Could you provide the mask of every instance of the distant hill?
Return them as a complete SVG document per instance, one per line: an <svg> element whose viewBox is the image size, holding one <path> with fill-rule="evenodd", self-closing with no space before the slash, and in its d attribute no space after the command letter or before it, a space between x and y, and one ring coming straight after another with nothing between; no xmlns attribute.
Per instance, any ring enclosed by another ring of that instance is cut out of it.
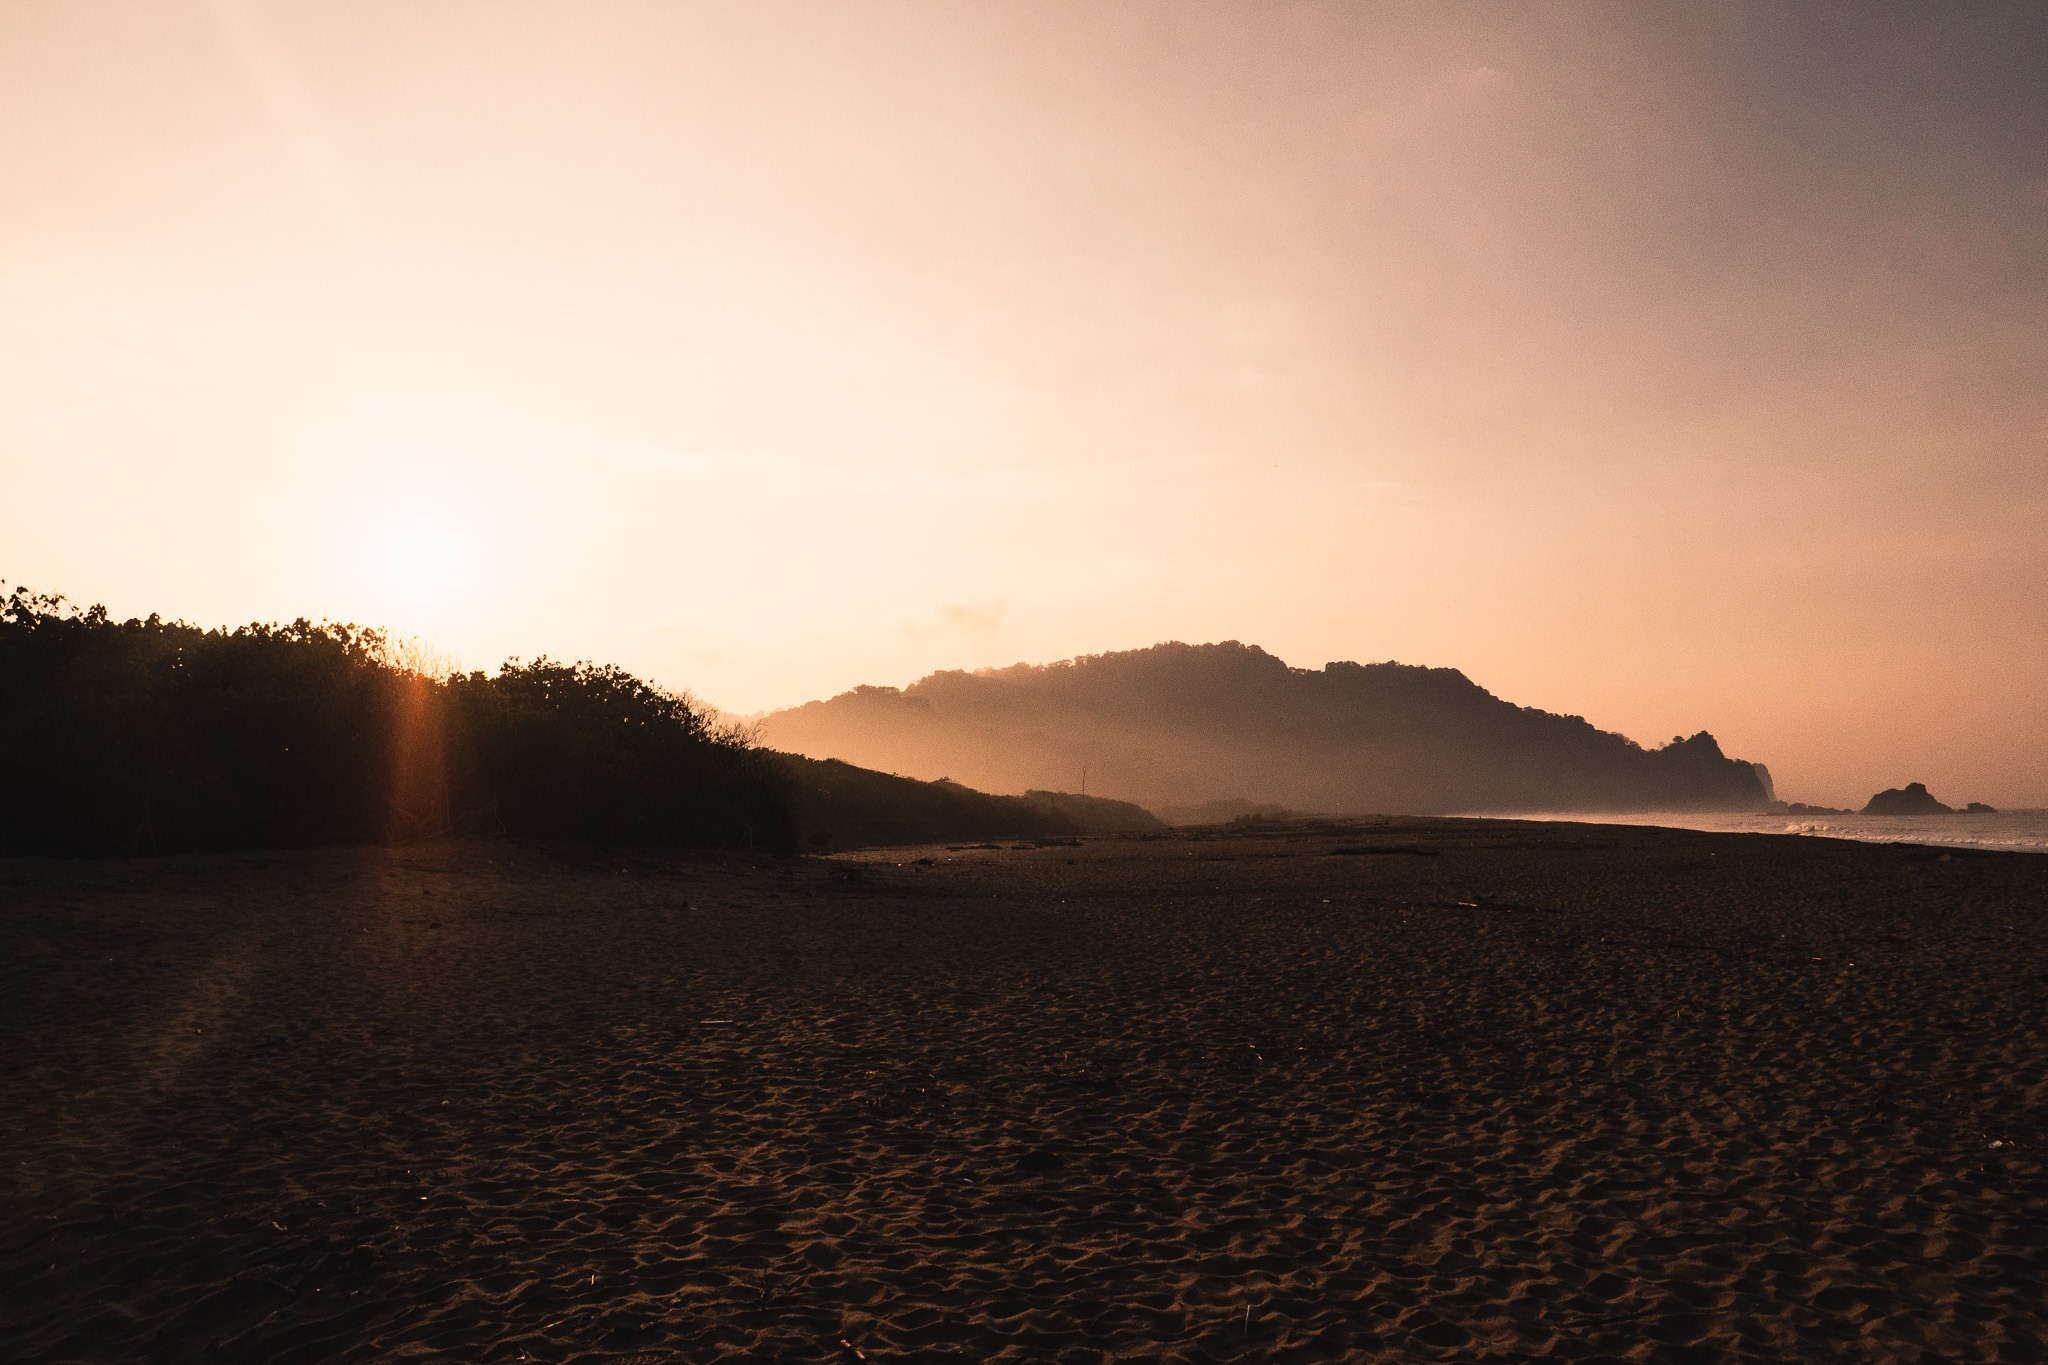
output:
<svg viewBox="0 0 2048 1365"><path fill-rule="evenodd" d="M1165 822L1131 803L1050 791L1028 791L1020 796L995 796L946 780L926 782L873 771L840 762L779 753L768 755L784 772L783 790L804 843L812 850L949 841L1053 837L1160 830Z"/></svg>
<svg viewBox="0 0 2048 1365"><path fill-rule="evenodd" d="M760 722L760 740L779 749L917 777L948 777L991 792L1075 786L1164 812L1272 803L1314 811L1433 813L1496 810L1752 809L1773 799L1763 765L1729 759L1705 731L1652 750L1587 722L1501 701L1454 669L1338 662L1319 670L1293 668L1256 647L1228 642L1204 645L1169 644L1045 665L934 674L904 689L864 686L831 699L772 713Z"/></svg>

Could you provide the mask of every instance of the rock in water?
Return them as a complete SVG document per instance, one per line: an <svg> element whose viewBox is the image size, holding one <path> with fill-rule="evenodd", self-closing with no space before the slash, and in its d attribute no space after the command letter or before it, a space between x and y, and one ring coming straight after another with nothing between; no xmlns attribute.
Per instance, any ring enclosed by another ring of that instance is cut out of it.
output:
<svg viewBox="0 0 2048 1365"><path fill-rule="evenodd" d="M1888 789L1873 796L1860 813L1866 815L1897 816L1913 816L1947 814L1955 813L1953 809L1934 798L1923 783L1914 782L1901 789Z"/></svg>

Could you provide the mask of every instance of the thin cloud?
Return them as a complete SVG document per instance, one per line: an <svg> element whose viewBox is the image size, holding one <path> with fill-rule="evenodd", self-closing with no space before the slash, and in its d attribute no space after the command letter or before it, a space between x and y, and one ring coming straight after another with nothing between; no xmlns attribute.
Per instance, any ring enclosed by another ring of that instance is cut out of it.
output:
<svg viewBox="0 0 2048 1365"><path fill-rule="evenodd" d="M254 12L240 0L204 0L204 5L246 86L263 108L279 140L297 170L308 193L342 228L359 235L361 227L360 196L332 140L314 97L285 48L265 28Z"/></svg>

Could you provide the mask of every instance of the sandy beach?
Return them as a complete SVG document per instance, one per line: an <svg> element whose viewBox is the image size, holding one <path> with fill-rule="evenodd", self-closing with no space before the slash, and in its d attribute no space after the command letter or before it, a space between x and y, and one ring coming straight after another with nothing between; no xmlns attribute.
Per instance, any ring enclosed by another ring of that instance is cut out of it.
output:
<svg viewBox="0 0 2048 1365"><path fill-rule="evenodd" d="M106 862L0 861L0 1357L25 1362L932 1360L2033 1361L2048 1359L2048 858L1626 827L1399 820L1020 845L885 850L785 862L568 856L489 842Z"/></svg>

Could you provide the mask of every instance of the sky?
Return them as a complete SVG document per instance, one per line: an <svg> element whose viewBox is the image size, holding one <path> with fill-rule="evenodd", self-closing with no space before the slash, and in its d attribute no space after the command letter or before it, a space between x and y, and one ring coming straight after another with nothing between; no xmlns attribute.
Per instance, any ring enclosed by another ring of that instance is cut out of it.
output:
<svg viewBox="0 0 2048 1365"><path fill-rule="evenodd" d="M1386 660L1459 668L1497 694L1655 743L1703 728L1773 772L1784 798L1840 804L1916 779L1947 800L2048 807L2048 9L2038 5L948 3L49 3L0 6L0 579L208 625L309 616L384 624L475 668L534 655L607 660L741 714L926 674L1182 641L1253 642L1296 665Z"/></svg>

